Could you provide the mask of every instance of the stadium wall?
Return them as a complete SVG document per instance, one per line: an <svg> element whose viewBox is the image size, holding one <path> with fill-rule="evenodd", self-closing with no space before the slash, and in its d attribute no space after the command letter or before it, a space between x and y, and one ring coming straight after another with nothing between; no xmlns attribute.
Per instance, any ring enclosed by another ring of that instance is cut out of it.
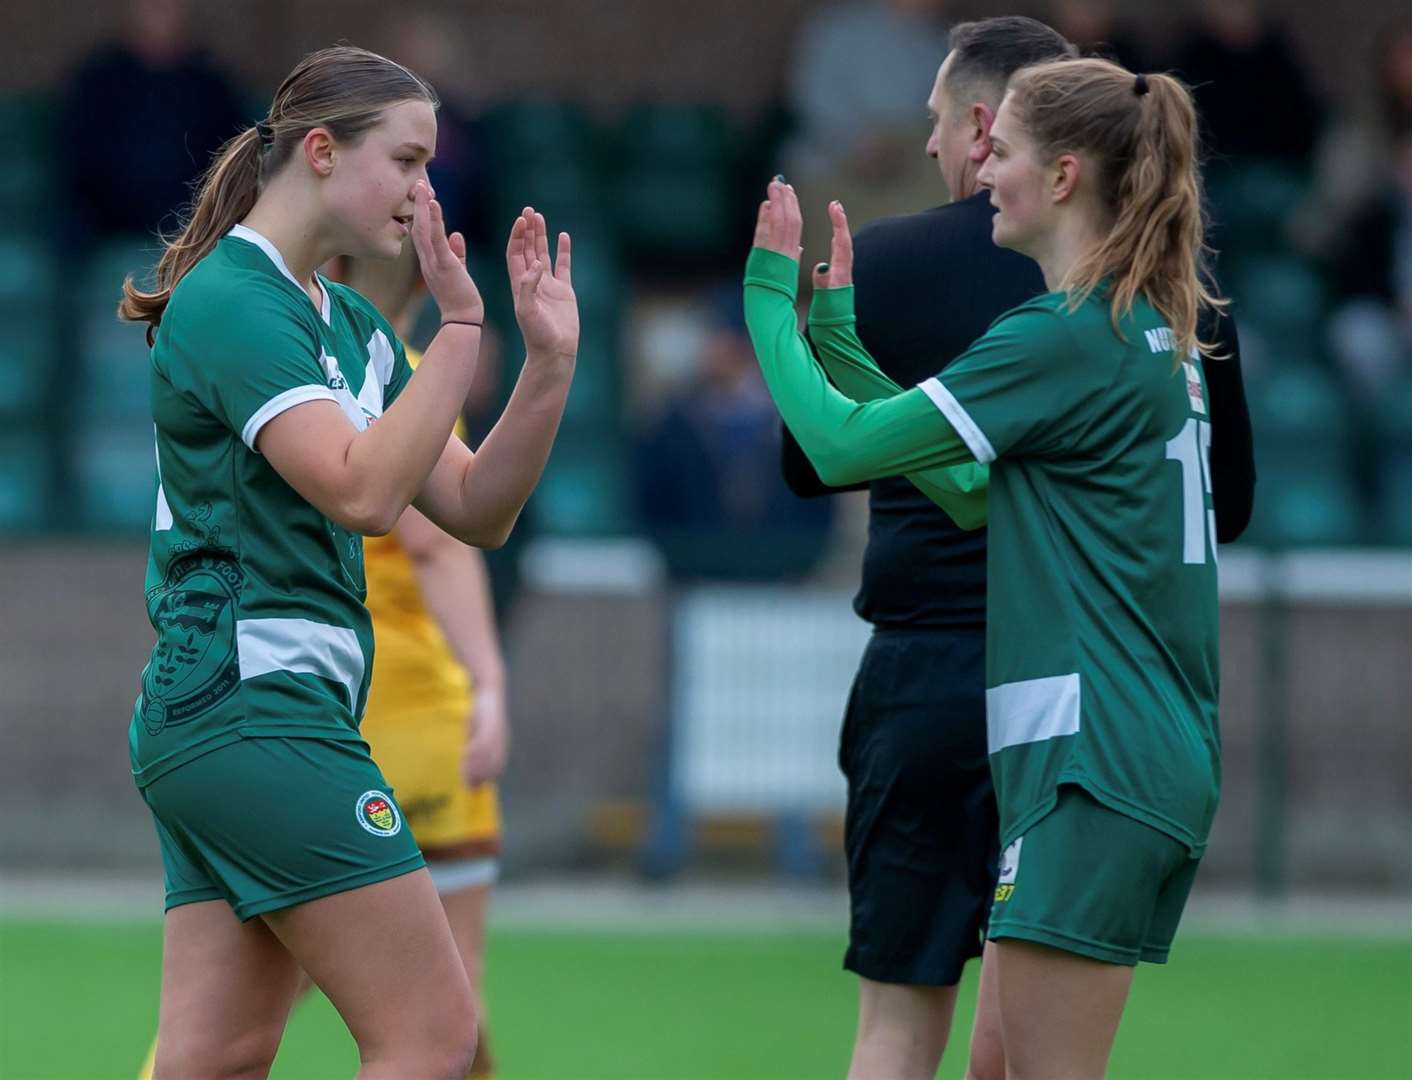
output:
<svg viewBox="0 0 1412 1080"><path fill-rule="evenodd" d="M1228 554L1222 571L1224 794L1204 881L1242 887L1384 891L1412 891L1412 795L1405 768L1412 755L1412 664L1407 663L1412 630L1412 555L1397 552L1372 558L1329 552L1275 561L1240 552ZM126 726L150 639L141 601L144 552L140 546L73 542L0 549L0 587L8 616L0 633L0 791L4 794L5 828L0 831L0 868L154 869L157 857L149 820L127 772ZM600 857L591 823L602 806L636 805L650 812L660 784L665 721L670 709L672 591L647 581L564 588L532 576L507 629L515 751L504 785L510 870L571 867ZM833 739L837 717L822 716L820 738Z"/></svg>

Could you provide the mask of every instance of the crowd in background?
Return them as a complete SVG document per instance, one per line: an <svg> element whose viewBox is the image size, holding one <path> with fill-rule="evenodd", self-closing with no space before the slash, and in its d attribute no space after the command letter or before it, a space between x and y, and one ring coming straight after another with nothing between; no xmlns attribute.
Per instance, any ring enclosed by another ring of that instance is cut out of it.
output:
<svg viewBox="0 0 1412 1080"><path fill-rule="evenodd" d="M822 559L835 515L827 500L805 504L789 496L778 471L778 425L745 338L737 282L757 195L773 172L785 170L812 207L842 197L854 222L935 205L946 197L936 165L925 156L926 100L946 46L947 0L864 0L816 9L801 29L775 105L746 125L713 102L644 101L606 125L563 100L481 103L443 94L434 182L450 222L467 233L508 363L516 357L507 297L498 294L500 231L522 204L531 202L576 236L575 267L584 314L584 349L560 447L536 501L531 527L555 535L649 534L679 578L786 578L804 576ZM1368 84L1339 102L1314 82L1285 29L1250 0L1208 0L1159 55L1116 19L1107 0L1055 0L1047 18L1087 53L1109 56L1134 70L1173 70L1193 86L1204 125L1216 276L1235 303L1261 470L1252 540L1270 545L1412 543L1412 19L1387 27L1364 67ZM132 0L123 34L77 62L42 107L53 174L66 208L60 231L81 310L25 304L53 316L52 336L33 338L35 351L77 353L82 362L65 370L42 359L33 398L66 432L32 454L46 485L0 489L0 528L143 528L151 457L141 342L109 319L123 269L140 270L158 232L171 229L204 164L223 141L258 118L271 88L243 88L201 44L183 0ZM393 55L437 83L453 61L447 25L426 14L403 19ZM24 259L32 223L12 212L0 240L0 258ZM478 393L470 430L484 433L512 379ZM0 455L30 454L13 425ZM25 278L59 288L57 267Z"/></svg>

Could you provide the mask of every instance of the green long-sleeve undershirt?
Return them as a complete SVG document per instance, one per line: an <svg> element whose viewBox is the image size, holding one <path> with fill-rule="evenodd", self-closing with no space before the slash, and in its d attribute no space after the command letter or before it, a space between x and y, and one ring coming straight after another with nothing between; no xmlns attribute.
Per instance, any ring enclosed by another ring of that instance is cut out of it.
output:
<svg viewBox="0 0 1412 1080"><path fill-rule="evenodd" d="M906 392L879 368L857 334L854 307L854 287L850 286L814 290L808 320L811 339L821 363L833 384L845 395L859 402L893 397ZM906 478L933 502L942 507L961 528L974 529L986 524L988 505L989 466L974 462L907 473Z"/></svg>
<svg viewBox="0 0 1412 1080"><path fill-rule="evenodd" d="M840 486L903 474L916 484L918 475L940 467L975 465L975 458L959 435L920 389L902 391L888 380L887 395L861 404L830 383L799 332L794 304L798 269L796 260L757 247L750 252L745 276L745 310L747 326L768 388L787 426L825 484ZM977 500L984 501L984 488L977 491L975 475L939 479L931 474L918 487L965 527L977 526ZM882 394L881 375L853 333L855 345L832 351L843 382L869 393ZM835 297L830 303L852 305L851 289L849 295Z"/></svg>

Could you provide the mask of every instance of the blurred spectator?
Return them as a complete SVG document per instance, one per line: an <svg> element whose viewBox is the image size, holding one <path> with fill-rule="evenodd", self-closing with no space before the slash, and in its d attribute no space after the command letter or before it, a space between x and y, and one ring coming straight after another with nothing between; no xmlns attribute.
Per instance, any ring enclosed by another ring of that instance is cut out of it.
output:
<svg viewBox="0 0 1412 1080"><path fill-rule="evenodd" d="M504 246L499 224L492 221L487 139L476 102L472 100L462 59L454 50L462 30L450 20L432 11L414 10L399 19L389 55L431 81L440 99L436 156L427 169L450 229L462 230L472 247Z"/></svg>
<svg viewBox="0 0 1412 1080"><path fill-rule="evenodd" d="M122 36L81 61L63 92L61 163L72 213L67 223L78 242L152 232L175 225L175 215L191 200L190 183L204 172L214 151L252 120L232 82L190 38L190 12L186 0L132 0L125 13Z"/></svg>
<svg viewBox="0 0 1412 1080"><path fill-rule="evenodd" d="M736 286L723 286L707 295L704 315L707 326L695 371L639 443L637 468L639 508L644 528L660 547L675 578L770 579L803 576L817 563L828 543L834 500L796 500L779 474L779 428L776 410L762 381L745 325L740 291Z"/></svg>
<svg viewBox="0 0 1412 1080"><path fill-rule="evenodd" d="M855 226L880 216L937 203L935 166L917 149L927 141L928 125L918 103L926 100L937 69L947 53L944 0L873 0L838 5L818 11L802 28L788 88L788 102L797 130L785 150L783 167L807 208L822 208L830 198L843 199ZM827 243L827 228L805 228L806 243Z"/></svg>
<svg viewBox="0 0 1412 1080"><path fill-rule="evenodd" d="M1408 128L1395 145L1391 165L1383 174L1385 186L1356 211L1340 238L1332 274L1337 306L1329 322L1330 345L1336 360L1365 404L1373 404L1384 390L1412 370L1412 128Z"/></svg>
<svg viewBox="0 0 1412 1080"><path fill-rule="evenodd" d="M1366 90L1348 118L1335 125L1319 146L1314 192L1295 222L1295 239L1304 250L1317 256L1333 256L1353 217L1366 209L1369 202L1384 194L1393 174L1396 143L1412 131L1412 18L1404 18L1383 29L1376 37L1378 44Z"/></svg>
<svg viewBox="0 0 1412 1080"><path fill-rule="evenodd" d="M1255 0L1202 0L1200 19L1178 47L1176 66L1180 75L1194 90L1208 149L1221 158L1263 158L1300 166L1310 157L1320 125L1321 108L1305 68L1282 29L1263 16Z"/></svg>
<svg viewBox="0 0 1412 1080"><path fill-rule="evenodd" d="M1097 56L1112 60L1135 72L1146 72L1149 63L1138 41L1121 26L1117 18L1115 0L1055 0L1050 23L1061 35L1078 46L1083 56Z"/></svg>

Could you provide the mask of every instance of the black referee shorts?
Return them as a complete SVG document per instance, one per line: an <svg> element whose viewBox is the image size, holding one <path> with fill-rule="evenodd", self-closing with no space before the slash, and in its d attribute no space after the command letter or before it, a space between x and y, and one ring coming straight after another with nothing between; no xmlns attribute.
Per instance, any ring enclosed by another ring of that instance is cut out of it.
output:
<svg viewBox="0 0 1412 1080"><path fill-rule="evenodd" d="M994 891L998 859L998 820L988 761L984 688L984 632L879 630L871 637L852 687L841 736L840 765L848 783L845 837L851 910L850 941L843 967L876 982L949 986L959 981L965 961L981 953L981 936Z"/></svg>

